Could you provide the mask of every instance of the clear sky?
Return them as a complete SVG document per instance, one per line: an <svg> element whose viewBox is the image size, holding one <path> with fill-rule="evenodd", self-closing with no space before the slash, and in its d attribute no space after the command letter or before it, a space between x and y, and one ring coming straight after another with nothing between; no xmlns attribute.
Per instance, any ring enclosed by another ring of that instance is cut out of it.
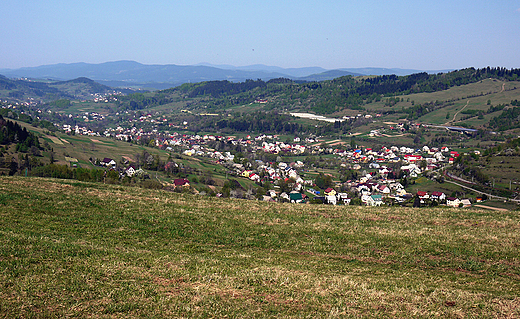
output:
<svg viewBox="0 0 520 319"><path fill-rule="evenodd" d="M169 64L188 65L202 63L240 65L263 64L284 67L320 66L326 69L364 67L407 68L425 70L456 69L471 67L499 66L509 68L520 68L520 1L460 0L411 1L395 0L290 1L276 0L205 1L201 0L102 0L0 0L0 68L17 68L49 64L81 62L96 63L121 60L132 60L145 64Z"/></svg>

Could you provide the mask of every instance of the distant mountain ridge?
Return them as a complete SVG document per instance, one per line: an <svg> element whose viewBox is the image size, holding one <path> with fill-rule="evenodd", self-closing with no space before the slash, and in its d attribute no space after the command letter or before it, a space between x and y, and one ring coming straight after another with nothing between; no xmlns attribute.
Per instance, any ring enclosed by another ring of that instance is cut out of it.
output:
<svg viewBox="0 0 520 319"><path fill-rule="evenodd" d="M221 80L226 80L234 82L242 82L248 79L257 79L268 80L276 78L286 78L303 81L321 81L347 75L379 75L388 74L405 75L424 71L417 70L390 69L378 68L342 69L329 70L318 67L290 68L284 68L259 64L255 65L237 67L229 65L214 65L203 63L196 65L176 65L172 64L162 65L153 64L149 65L125 60L97 64L85 63L78 63L45 65L36 67L27 67L16 69L1 69L0 74L13 78L25 78L48 79L65 81L82 77L88 78L100 83L112 86L147 86L159 89L179 85L184 83Z"/></svg>

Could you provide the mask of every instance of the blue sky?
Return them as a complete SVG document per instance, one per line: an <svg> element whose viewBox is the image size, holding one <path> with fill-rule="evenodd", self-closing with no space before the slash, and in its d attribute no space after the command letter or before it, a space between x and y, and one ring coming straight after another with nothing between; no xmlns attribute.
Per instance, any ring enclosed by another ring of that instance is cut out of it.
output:
<svg viewBox="0 0 520 319"><path fill-rule="evenodd" d="M187 65L205 62L213 64L228 64L238 66L262 64L284 67L300 67L317 66L329 69L363 67L407 68L425 70L456 69L468 67L499 66L509 68L520 68L520 1L443 0L431 1L377 1L373 0L313 1L254 0L246 1L185 1L91 0L87 1L39 0L1 0L0 5L2 27L0 31L0 68L14 68L36 66L48 64L81 62L98 63L121 60L132 60L146 64L170 64Z"/></svg>

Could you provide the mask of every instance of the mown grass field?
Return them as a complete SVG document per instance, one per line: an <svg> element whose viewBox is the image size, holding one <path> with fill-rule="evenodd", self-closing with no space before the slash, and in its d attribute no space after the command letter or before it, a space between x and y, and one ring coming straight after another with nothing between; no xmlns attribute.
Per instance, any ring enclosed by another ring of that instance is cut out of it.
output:
<svg viewBox="0 0 520 319"><path fill-rule="evenodd" d="M69 181L14 177L0 177L0 312L3 317L227 317L240 318L263 317L386 317L426 317L457 318L496 317L520 317L520 219L517 212L472 211L442 208L432 209L344 207L268 203L239 200L216 200L212 198L117 186Z"/></svg>

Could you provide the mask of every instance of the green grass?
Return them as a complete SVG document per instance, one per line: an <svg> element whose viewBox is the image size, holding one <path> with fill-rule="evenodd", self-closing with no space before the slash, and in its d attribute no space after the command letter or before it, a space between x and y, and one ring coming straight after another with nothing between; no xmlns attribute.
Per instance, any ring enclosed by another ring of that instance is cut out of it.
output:
<svg viewBox="0 0 520 319"><path fill-rule="evenodd" d="M504 82L493 79L487 79L476 83L453 87L447 90L430 93L422 93L398 96L405 101L396 104L392 109L400 111L403 106L405 109L412 106L411 101L414 101L415 105L439 101L443 102L453 100L453 104L434 111L419 118L419 121L434 124L442 124L452 120L456 112L464 107L469 100L468 106L464 110L481 110L486 111L491 107L487 103L489 99L492 105L505 104L509 104L511 101L519 98L520 82L516 81ZM388 110L391 108L384 107L385 98L380 102L376 102L365 105L367 109L373 112ZM489 122L490 117L486 116L481 120L473 119L470 124L477 127ZM459 114L455 119L456 123L463 117L468 116L465 114ZM393 119L387 116L380 121L388 121ZM450 113L450 118L446 119L446 113ZM504 91L501 90L504 83Z"/></svg>
<svg viewBox="0 0 520 319"><path fill-rule="evenodd" d="M1 177L0 183L0 312L5 317L299 317L519 317L520 307L519 212L473 211L443 208L431 209L345 207L314 205L278 204L239 200L226 200L125 187L70 181Z"/></svg>

